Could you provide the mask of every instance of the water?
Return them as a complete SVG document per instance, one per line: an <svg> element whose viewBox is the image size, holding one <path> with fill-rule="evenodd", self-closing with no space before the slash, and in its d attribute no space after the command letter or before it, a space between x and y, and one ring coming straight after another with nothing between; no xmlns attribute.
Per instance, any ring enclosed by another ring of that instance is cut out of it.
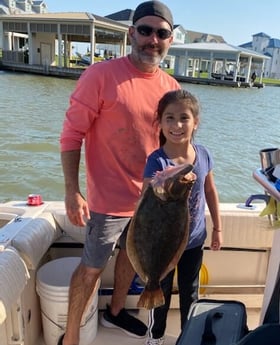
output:
<svg viewBox="0 0 280 345"><path fill-rule="evenodd" d="M69 97L75 86L76 81L72 80L38 76L34 75L0 72L0 118L1 122L0 131L0 164L1 170L0 191L0 202L12 200L26 200L28 193L40 193L44 200L64 200L63 176L60 162L59 143L59 137L65 112L68 106ZM252 172L260 166L259 150L268 147L279 147L279 131L280 88L267 86L263 89L239 89L223 87L186 84L182 83L182 86L197 95L201 103L202 108L201 121L196 137L196 141L206 145L212 152L215 162L215 178L221 202L244 202L249 195L263 192L262 188L255 181L252 177ZM82 190L85 191L83 165L81 170Z"/></svg>

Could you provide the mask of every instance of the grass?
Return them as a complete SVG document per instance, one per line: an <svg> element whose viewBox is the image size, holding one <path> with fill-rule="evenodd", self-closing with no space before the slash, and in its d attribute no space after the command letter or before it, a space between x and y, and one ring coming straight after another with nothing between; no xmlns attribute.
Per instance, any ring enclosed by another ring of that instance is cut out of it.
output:
<svg viewBox="0 0 280 345"><path fill-rule="evenodd" d="M280 87L280 79L279 79L263 78L262 81L265 85L279 85ZM257 79L258 81L258 78Z"/></svg>
<svg viewBox="0 0 280 345"><path fill-rule="evenodd" d="M263 84L268 85L279 85L280 87L280 79L264 78L263 77L262 82ZM201 73L200 74L200 78L206 78L208 77L208 73L207 72L203 72ZM173 75L174 73L174 71L175 70L166 68L165 70L168 74ZM258 78L256 78L256 82L258 82L261 80Z"/></svg>

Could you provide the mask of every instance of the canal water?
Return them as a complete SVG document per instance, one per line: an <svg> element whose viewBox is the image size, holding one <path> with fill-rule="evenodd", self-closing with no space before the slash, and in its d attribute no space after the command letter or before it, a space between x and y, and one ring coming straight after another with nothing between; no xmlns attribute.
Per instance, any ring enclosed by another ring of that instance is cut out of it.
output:
<svg viewBox="0 0 280 345"><path fill-rule="evenodd" d="M63 176L60 162L59 145L59 137L65 112L68 106L69 97L75 86L76 81L72 80L18 73L0 72L0 167L1 171L0 188L0 202L15 200L25 200L30 193L40 193L44 200L64 200ZM280 147L280 124L279 120L280 106L280 88L267 86L262 89L253 88L243 89L215 86L206 86L182 83L182 86L192 92L199 98L202 109L200 126L196 135L196 141L207 146L213 154L215 165L214 171L221 202L243 203L251 194L262 193L262 188L252 179L252 172L260 166L259 150L264 148L273 147ZM82 189L84 192L84 170L82 166L81 173Z"/></svg>

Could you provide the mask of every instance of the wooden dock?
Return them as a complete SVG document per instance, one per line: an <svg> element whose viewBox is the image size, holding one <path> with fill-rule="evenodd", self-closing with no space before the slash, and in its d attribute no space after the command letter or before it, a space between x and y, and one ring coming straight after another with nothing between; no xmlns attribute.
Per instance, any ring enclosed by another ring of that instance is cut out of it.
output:
<svg viewBox="0 0 280 345"><path fill-rule="evenodd" d="M61 67L45 65L33 65L18 63L8 62L0 64L0 69L9 71L29 73L56 77L74 79L78 79L85 69L86 68L65 67ZM211 78L189 77L185 76L173 75L174 78L179 82L206 85L220 86L224 86L238 88L251 88L249 87L263 88L265 84L261 83L251 83L240 81L227 80Z"/></svg>
<svg viewBox="0 0 280 345"><path fill-rule="evenodd" d="M224 86L238 88L251 88L249 87L263 88L265 84L261 83L250 83L242 81L225 80L221 79L209 78L189 77L185 76L174 75L174 77L177 81L186 83L199 84L203 85Z"/></svg>
<svg viewBox="0 0 280 345"><path fill-rule="evenodd" d="M8 71L28 73L41 75L46 76L50 76L64 78L74 79L78 79L85 69L83 68L67 67L69 68L63 67L52 66L46 65L47 66L41 65L30 65L26 64L16 63L9 62L9 63L5 62L0 65L0 70L4 70Z"/></svg>

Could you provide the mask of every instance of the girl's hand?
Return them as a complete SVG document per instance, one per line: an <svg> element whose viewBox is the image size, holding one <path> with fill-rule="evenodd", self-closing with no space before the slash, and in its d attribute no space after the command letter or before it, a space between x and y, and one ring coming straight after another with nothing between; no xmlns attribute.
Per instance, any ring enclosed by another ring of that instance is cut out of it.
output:
<svg viewBox="0 0 280 345"><path fill-rule="evenodd" d="M212 234L211 243L210 248L213 250L220 250L223 241L222 236L222 232L221 230L213 229Z"/></svg>

